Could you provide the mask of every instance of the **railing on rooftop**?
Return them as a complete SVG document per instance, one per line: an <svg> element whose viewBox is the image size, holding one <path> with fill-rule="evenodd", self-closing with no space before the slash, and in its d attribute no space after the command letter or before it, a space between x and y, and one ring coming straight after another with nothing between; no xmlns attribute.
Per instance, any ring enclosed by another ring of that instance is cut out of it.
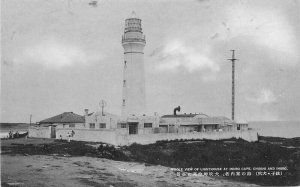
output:
<svg viewBox="0 0 300 187"><path fill-rule="evenodd" d="M141 42L146 43L145 35L140 35L142 36L137 38L135 37L136 38L129 37L125 35L123 35L122 38L122 43L127 42Z"/></svg>

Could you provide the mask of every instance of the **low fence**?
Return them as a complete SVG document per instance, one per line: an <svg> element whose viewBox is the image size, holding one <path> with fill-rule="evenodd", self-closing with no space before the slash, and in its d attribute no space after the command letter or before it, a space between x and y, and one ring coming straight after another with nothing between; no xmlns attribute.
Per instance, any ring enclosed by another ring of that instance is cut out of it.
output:
<svg viewBox="0 0 300 187"><path fill-rule="evenodd" d="M180 133L168 133L146 134L141 135L137 134L125 135L120 135L116 136L117 140L116 139L117 145L129 145L133 143L146 144L150 144L160 140L165 140L186 139L204 139L217 140L233 138L241 138L247 141L252 142L256 141L258 140L257 135L257 131L251 130L243 130L239 131L235 131L217 132L213 131L209 132L202 132Z"/></svg>
<svg viewBox="0 0 300 187"><path fill-rule="evenodd" d="M28 137L43 138L51 138L51 126L47 127L36 127L32 126L34 127L29 127L28 130Z"/></svg>
<svg viewBox="0 0 300 187"><path fill-rule="evenodd" d="M253 142L258 140L257 135L257 131L253 130L245 130L223 131L194 132L178 133L165 133L157 132L151 133L150 127L148 133L142 134L127 134L127 129L76 129L56 128L56 139L68 139L68 135L72 135L71 140L84 141L97 142L101 142L110 144L118 146L129 145L133 143L148 144L154 143L157 141L164 140L187 139L185 140L194 139L204 139L217 140L233 138L241 138L249 142ZM51 138L51 127L29 127L29 137ZM160 127L158 131L161 131Z"/></svg>
<svg viewBox="0 0 300 187"><path fill-rule="evenodd" d="M73 129L57 128L56 131L56 139L68 139L68 135L74 135L69 139L74 140L80 141L99 142L108 143L113 145L117 145L116 140L116 131L112 129ZM72 132L73 130L73 134Z"/></svg>

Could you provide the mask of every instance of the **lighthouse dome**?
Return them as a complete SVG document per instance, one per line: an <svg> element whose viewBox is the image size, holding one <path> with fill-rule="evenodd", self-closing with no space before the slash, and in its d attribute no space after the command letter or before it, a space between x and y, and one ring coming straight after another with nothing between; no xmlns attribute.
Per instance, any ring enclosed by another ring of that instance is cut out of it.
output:
<svg viewBox="0 0 300 187"><path fill-rule="evenodd" d="M132 11L128 17L127 19L136 18L134 19L139 19L135 11Z"/></svg>

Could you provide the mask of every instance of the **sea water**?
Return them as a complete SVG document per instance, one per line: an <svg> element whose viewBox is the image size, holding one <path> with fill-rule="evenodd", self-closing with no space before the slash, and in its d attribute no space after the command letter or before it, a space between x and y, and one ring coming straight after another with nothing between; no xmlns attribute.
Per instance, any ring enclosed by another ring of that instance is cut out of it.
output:
<svg viewBox="0 0 300 187"><path fill-rule="evenodd" d="M289 138L300 137L300 121L250 121L248 127L258 130L258 134L262 136L267 136L278 137Z"/></svg>
<svg viewBox="0 0 300 187"><path fill-rule="evenodd" d="M7 138L9 136L9 132L0 132L0 138Z"/></svg>
<svg viewBox="0 0 300 187"><path fill-rule="evenodd" d="M0 131L0 138L8 138L9 136L9 131ZM20 134L26 133L28 131L22 130L17 132L21 133ZM17 131L13 131L14 133Z"/></svg>

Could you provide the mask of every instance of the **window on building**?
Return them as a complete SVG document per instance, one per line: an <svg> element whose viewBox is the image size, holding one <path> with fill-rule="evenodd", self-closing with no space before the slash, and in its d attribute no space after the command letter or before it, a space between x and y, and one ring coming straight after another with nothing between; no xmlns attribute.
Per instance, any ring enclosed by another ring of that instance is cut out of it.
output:
<svg viewBox="0 0 300 187"><path fill-rule="evenodd" d="M74 123L70 123L72 124L69 124L69 128L75 128L75 124Z"/></svg>
<svg viewBox="0 0 300 187"><path fill-rule="evenodd" d="M127 127L126 123L121 123L121 128L127 128Z"/></svg>
<svg viewBox="0 0 300 187"><path fill-rule="evenodd" d="M89 124L90 128L95 128L95 123L91 123Z"/></svg>
<svg viewBox="0 0 300 187"><path fill-rule="evenodd" d="M144 123L144 128L152 128L152 123Z"/></svg>
<svg viewBox="0 0 300 187"><path fill-rule="evenodd" d="M240 130L240 124L237 124L237 130Z"/></svg>
<svg viewBox="0 0 300 187"><path fill-rule="evenodd" d="M125 106L125 99L123 99L123 106Z"/></svg>
<svg viewBox="0 0 300 187"><path fill-rule="evenodd" d="M100 128L106 128L106 123L100 123Z"/></svg>
<svg viewBox="0 0 300 187"><path fill-rule="evenodd" d="M63 128L65 128L65 124L63 124Z"/></svg>
<svg viewBox="0 0 300 187"><path fill-rule="evenodd" d="M124 61L124 68L128 67L127 66L127 61Z"/></svg>
<svg viewBox="0 0 300 187"><path fill-rule="evenodd" d="M126 87L126 80L123 80L123 87Z"/></svg>

